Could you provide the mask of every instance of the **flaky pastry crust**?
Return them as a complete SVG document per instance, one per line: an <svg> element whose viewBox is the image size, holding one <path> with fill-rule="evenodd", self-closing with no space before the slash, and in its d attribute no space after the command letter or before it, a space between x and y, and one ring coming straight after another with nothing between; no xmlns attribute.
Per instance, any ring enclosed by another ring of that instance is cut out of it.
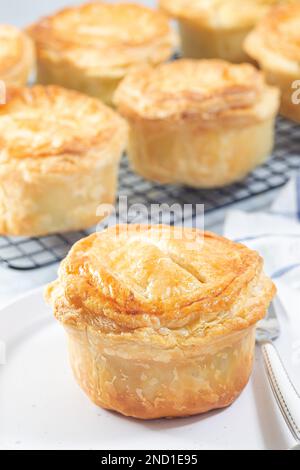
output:
<svg viewBox="0 0 300 470"><path fill-rule="evenodd" d="M249 64L235 65L219 60L194 60L182 59L155 67L146 66L129 74L121 83L114 96L114 101L119 112L128 119L130 125L129 156L135 170L146 178L165 183L183 183L198 187L206 187L221 186L242 178L269 155L273 144L274 118L278 110L279 100L278 90L265 84L263 74Z"/></svg>
<svg viewBox="0 0 300 470"><path fill-rule="evenodd" d="M10 87L7 92L7 103L0 107L0 173L1 177L0 196L0 233L15 235L34 235L82 228L90 226L97 222L96 208L102 202L112 203L114 199L116 174L120 156L126 144L127 126L119 116L96 99L90 98L82 94L55 86L35 86L31 88L21 87Z"/></svg>
<svg viewBox="0 0 300 470"><path fill-rule="evenodd" d="M231 28L254 27L258 21L262 18L273 8L281 4L292 4L297 2L297 0L243 0L242 6L240 0L210 0L209 2L206 0L160 0L160 4L161 8L173 17L191 19L212 28Z"/></svg>
<svg viewBox="0 0 300 470"><path fill-rule="evenodd" d="M76 243L60 267L58 280L48 286L45 299L52 305L56 317L64 326L68 332L71 361L75 375L81 386L96 403L103 407L117 410L124 414L144 418L188 415L227 405L240 393L250 374L253 354L255 323L263 317L275 291L273 283L262 273L262 260L256 252L211 233L164 226L114 226L103 232L94 234ZM230 362L219 365L222 355ZM203 371L208 363L210 371Z"/></svg>
<svg viewBox="0 0 300 470"><path fill-rule="evenodd" d="M276 98L278 94L276 90L266 85L262 74L250 64L235 65L219 60L194 60L182 59L155 67L146 66L129 74L122 82L116 92L114 100L122 114L139 118L154 119L171 118L175 119L199 117L205 127L212 127L227 124L243 125L261 120L274 114L274 107L276 110ZM269 106L261 106L262 102Z"/></svg>
<svg viewBox="0 0 300 470"><path fill-rule="evenodd" d="M243 50L243 42L246 36L257 23L262 18L268 13L270 9L277 5L297 2L297 0L242 0L209 0L160 0L160 5L161 9L171 16L179 21L179 26L181 37L183 55L187 57L196 58L220 58L234 62L242 62L250 60Z"/></svg>
<svg viewBox="0 0 300 470"><path fill-rule="evenodd" d="M42 19L28 29L36 44L38 57L38 71L39 79L44 83L55 83L89 93L109 102L114 89L120 80L128 71L137 66L144 63L157 64L166 60L172 55L173 48L176 42L174 33L170 27L167 18L163 13L132 3L109 4L101 2L93 2L62 10L51 16Z"/></svg>
<svg viewBox="0 0 300 470"><path fill-rule="evenodd" d="M281 89L281 112L286 116L300 122L300 110L298 102L294 102L293 97L295 90L293 83L300 78L300 3L293 5L288 5L279 7L271 11L258 25L247 38L245 42L245 49L250 56L256 60L265 72L267 80Z"/></svg>
<svg viewBox="0 0 300 470"><path fill-rule="evenodd" d="M0 79L4 82L6 86L11 85L17 85L17 86L26 84L30 74L33 69L35 60L34 46L32 41L28 35L12 25L8 25L0 24Z"/></svg>

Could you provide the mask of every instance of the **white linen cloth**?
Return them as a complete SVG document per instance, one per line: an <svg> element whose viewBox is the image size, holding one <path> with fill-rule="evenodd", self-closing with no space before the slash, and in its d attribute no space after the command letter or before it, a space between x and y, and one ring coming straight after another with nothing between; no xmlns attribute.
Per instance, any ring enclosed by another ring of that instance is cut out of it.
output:
<svg viewBox="0 0 300 470"><path fill-rule="evenodd" d="M236 210L229 211L225 220L224 235L229 238L238 241L259 252L264 259L265 271L273 280L278 290L277 295L284 309L277 308L277 312L281 327L281 335L275 342L287 369L296 387L300 392L300 176L292 178L282 190L268 212L247 213Z"/></svg>

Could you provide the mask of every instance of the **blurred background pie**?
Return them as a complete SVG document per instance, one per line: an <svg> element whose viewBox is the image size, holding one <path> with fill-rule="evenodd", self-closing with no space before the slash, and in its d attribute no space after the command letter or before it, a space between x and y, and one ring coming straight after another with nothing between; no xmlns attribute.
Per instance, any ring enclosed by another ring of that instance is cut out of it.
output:
<svg viewBox="0 0 300 470"><path fill-rule="evenodd" d="M40 83L47 84L52 83L75 89L99 98L106 103L111 104L112 95L120 80L133 68L143 63L158 64L168 59L173 55L176 36L170 25L166 16L161 12L133 3L121 3L111 4L103 2L93 2L66 8L40 20L27 29L29 33L35 42L37 50L37 78Z"/></svg>

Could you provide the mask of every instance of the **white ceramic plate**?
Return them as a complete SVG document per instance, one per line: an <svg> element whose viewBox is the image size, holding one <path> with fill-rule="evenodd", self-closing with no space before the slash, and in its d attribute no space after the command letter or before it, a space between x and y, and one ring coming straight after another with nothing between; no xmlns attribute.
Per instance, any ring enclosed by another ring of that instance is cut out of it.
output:
<svg viewBox="0 0 300 470"><path fill-rule="evenodd" d="M123 417L117 414L100 409L90 402L75 382L69 368L64 333L62 328L53 318L49 308L45 306L40 288L17 300L0 311L0 339L6 348L6 362L0 366L0 448L5 449L213 449L271 449L286 448L291 444L289 434L274 401L258 353L255 363L254 373L246 389L232 406L226 409L195 417L170 420L140 421Z"/></svg>

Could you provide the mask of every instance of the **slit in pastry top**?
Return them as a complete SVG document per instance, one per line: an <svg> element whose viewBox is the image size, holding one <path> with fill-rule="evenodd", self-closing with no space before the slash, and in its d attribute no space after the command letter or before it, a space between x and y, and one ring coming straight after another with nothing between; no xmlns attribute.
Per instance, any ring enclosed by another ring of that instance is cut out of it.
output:
<svg viewBox="0 0 300 470"><path fill-rule="evenodd" d="M165 327L174 329L227 318L240 317L235 322L235 326L245 325L245 320L250 324L256 321L259 315L263 315L265 304L274 294L274 285L262 273L262 260L257 253L240 244L235 243L214 234L197 230L163 226L120 225L90 236L76 243L67 257L62 263L59 272L59 279L48 288L48 297L54 305L54 309L60 320L66 323L87 324L102 328L120 329L124 330L148 327Z"/></svg>

